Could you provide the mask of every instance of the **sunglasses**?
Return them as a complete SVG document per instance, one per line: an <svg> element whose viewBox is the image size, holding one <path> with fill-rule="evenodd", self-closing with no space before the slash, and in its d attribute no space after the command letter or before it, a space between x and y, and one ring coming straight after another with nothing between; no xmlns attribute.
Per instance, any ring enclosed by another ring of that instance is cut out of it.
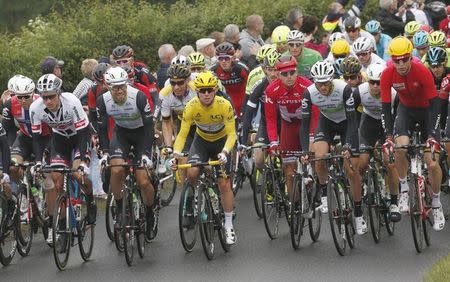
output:
<svg viewBox="0 0 450 282"><path fill-rule="evenodd" d="M219 56L218 59L220 61L231 61L231 58L233 57L229 56Z"/></svg>
<svg viewBox="0 0 450 282"><path fill-rule="evenodd" d="M170 80L171 87L172 86L176 86L176 85L180 86L184 85L185 81L186 80L176 81Z"/></svg>
<svg viewBox="0 0 450 282"><path fill-rule="evenodd" d="M297 48L302 46L304 44L298 43L288 43L289 47L293 47L293 48L297 47Z"/></svg>
<svg viewBox="0 0 450 282"><path fill-rule="evenodd" d="M369 84L374 85L380 85L380 81L376 80L369 80Z"/></svg>
<svg viewBox="0 0 450 282"><path fill-rule="evenodd" d="M198 89L198 92L204 94L208 93L212 93L216 90L215 89L210 87L208 88L202 88Z"/></svg>
<svg viewBox="0 0 450 282"><path fill-rule="evenodd" d="M289 70L291 71L280 72L280 75L284 76L282 77L294 76L296 72L296 70Z"/></svg>
<svg viewBox="0 0 450 282"><path fill-rule="evenodd" d="M316 87L319 88L325 86L327 86L331 84L331 81L328 81L324 82L315 82Z"/></svg>
<svg viewBox="0 0 450 282"><path fill-rule="evenodd" d="M116 60L115 63L119 65L125 64L129 63L130 59L122 59L120 60Z"/></svg>
<svg viewBox="0 0 450 282"><path fill-rule="evenodd" d="M349 29L345 29L347 33L354 33L359 31L359 28L347 28Z"/></svg>
<svg viewBox="0 0 450 282"><path fill-rule="evenodd" d="M347 76L345 75L343 76L344 80L347 80L345 81L349 80L353 80L357 79L358 75L356 74L354 75Z"/></svg>
<svg viewBox="0 0 450 282"><path fill-rule="evenodd" d="M437 68L443 67L444 65L444 63L440 63L438 64L434 64L430 65L430 68L436 69Z"/></svg>
<svg viewBox="0 0 450 282"><path fill-rule="evenodd" d="M370 52L362 52L357 54L358 57L362 57L366 56L370 54Z"/></svg>
<svg viewBox="0 0 450 282"><path fill-rule="evenodd" d="M30 98L32 96L30 95L20 95L22 96L16 95L17 99L21 100L25 100Z"/></svg>
<svg viewBox="0 0 450 282"><path fill-rule="evenodd" d="M58 95L54 94L52 95L42 96L42 98L44 101L48 100L52 100Z"/></svg>
<svg viewBox="0 0 450 282"><path fill-rule="evenodd" d="M202 72L204 68L205 67L191 67L191 71L194 72Z"/></svg>
<svg viewBox="0 0 450 282"><path fill-rule="evenodd" d="M265 70L269 72L273 72L277 71L277 69L273 67L265 67Z"/></svg>
<svg viewBox="0 0 450 282"><path fill-rule="evenodd" d="M347 56L347 54L341 54L337 55L333 54L333 57L336 59L342 58L346 58Z"/></svg>
<svg viewBox="0 0 450 282"><path fill-rule="evenodd" d="M410 61L411 59L411 57L409 56L405 57L399 58L392 58L393 63L396 64L400 64L401 62L406 63Z"/></svg>

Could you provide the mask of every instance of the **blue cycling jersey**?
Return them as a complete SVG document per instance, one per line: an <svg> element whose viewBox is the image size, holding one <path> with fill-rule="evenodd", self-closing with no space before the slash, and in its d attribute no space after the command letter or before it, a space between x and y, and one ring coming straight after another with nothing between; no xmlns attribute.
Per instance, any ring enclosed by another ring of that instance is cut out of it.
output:
<svg viewBox="0 0 450 282"><path fill-rule="evenodd" d="M376 49L377 53L382 59L386 61L389 59L390 59L390 55L388 53L388 46L390 42L392 39L389 35L382 33L379 41L376 45Z"/></svg>

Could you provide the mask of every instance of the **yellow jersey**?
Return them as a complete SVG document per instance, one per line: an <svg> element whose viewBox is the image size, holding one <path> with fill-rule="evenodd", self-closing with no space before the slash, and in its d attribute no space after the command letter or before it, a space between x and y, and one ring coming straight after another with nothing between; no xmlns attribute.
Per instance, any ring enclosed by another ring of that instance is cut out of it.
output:
<svg viewBox="0 0 450 282"><path fill-rule="evenodd" d="M216 95L211 105L207 106L202 105L198 97L195 97L188 102L184 110L180 130L176 138L174 145L174 153L181 153L185 144L191 125L196 124L196 133L200 137L209 142L214 142L226 136L227 138L223 150L229 153L233 148L237 138L235 126L235 120L233 108L230 102L224 98L220 97Z"/></svg>

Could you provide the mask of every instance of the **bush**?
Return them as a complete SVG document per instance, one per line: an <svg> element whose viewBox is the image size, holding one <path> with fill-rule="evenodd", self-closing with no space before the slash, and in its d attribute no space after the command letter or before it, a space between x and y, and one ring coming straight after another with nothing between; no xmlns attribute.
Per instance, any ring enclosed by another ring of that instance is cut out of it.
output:
<svg viewBox="0 0 450 282"><path fill-rule="evenodd" d="M326 7L332 0L279 0L275 2L267 0L252 1L238 0L221 0L177 1L174 5L152 4L128 0L116 1L88 0L70 2L64 7L58 7L46 17L38 17L32 20L15 35L7 34L0 35L0 48L3 52L0 62L6 72L0 73L0 82L3 86L13 74L20 73L36 79L40 76L40 62L44 56L51 55L64 60L63 79L68 88L72 90L82 77L79 67L83 59L109 55L115 46L125 44L132 46L138 59L148 64L153 70L158 65L157 49L161 44L171 43L177 48L187 44L195 45L196 40L216 30L220 31L229 23L235 23L244 28L245 18L251 14L261 14L267 26L277 20L284 20L287 10L298 5L308 14L312 14L322 18L326 12Z"/></svg>

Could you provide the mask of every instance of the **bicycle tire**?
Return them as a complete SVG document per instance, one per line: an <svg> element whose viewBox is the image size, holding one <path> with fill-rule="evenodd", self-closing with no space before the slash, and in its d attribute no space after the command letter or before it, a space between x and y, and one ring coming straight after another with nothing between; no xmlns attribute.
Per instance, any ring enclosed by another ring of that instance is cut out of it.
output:
<svg viewBox="0 0 450 282"><path fill-rule="evenodd" d="M134 209L132 201L132 196L129 190L131 187L124 189L122 201L122 234L124 249L125 256L127 265L130 266L132 265L134 256L134 244L135 236L134 238L135 232L134 228L135 226L135 222Z"/></svg>
<svg viewBox="0 0 450 282"><path fill-rule="evenodd" d="M16 235L17 245L17 250L19 254L23 257L28 256L31 249L33 238L33 231L31 218L32 208L32 203L29 199L28 204L27 212L28 214L24 222L19 215L18 224ZM21 207L23 197L19 197L18 207Z"/></svg>
<svg viewBox="0 0 450 282"><path fill-rule="evenodd" d="M215 236L214 215L212 207L207 188L204 184L199 186L199 197L198 201L199 209L198 215L199 219L198 219L200 227L200 235L203 248L206 257L210 260L214 259L215 253Z"/></svg>
<svg viewBox="0 0 450 282"><path fill-rule="evenodd" d="M16 250L17 241L15 231L16 233L16 228L14 222L12 228L7 228L6 220L7 208L8 205L5 198L0 195L0 208L2 211L2 215L0 218L0 262L4 267L10 264L15 254Z"/></svg>
<svg viewBox="0 0 450 282"><path fill-rule="evenodd" d="M84 200L81 210L82 210L81 220L77 222L77 226L78 242L80 254L84 261L88 261L91 257L94 245L95 237L95 224L88 224L87 219L87 206Z"/></svg>
<svg viewBox="0 0 450 282"><path fill-rule="evenodd" d="M313 181L310 185L312 185L312 187L306 187L307 189L306 190L308 198L308 203L311 208L312 206L312 214L311 218L308 219L308 225L309 229L310 237L313 242L317 242L319 238L321 230L322 218L322 214L319 209L320 204L322 204L315 200L315 195L313 194L319 193L318 189L317 188L317 181Z"/></svg>
<svg viewBox="0 0 450 282"><path fill-rule="evenodd" d="M424 248L424 244L423 221L421 215L420 207L419 205L420 197L417 185L417 177L413 175L410 178L410 195L409 200L411 224L413 239L415 248L418 253L421 253Z"/></svg>
<svg viewBox="0 0 450 282"><path fill-rule="evenodd" d="M195 215L196 206L194 202L194 187L187 181L184 186L180 196L179 207L179 214L178 218L180 237L182 244L183 248L188 252L192 251L194 247L196 242L198 229L197 218ZM186 210L187 202L190 200L191 202L191 207L192 211L190 212ZM183 222L188 222L193 224L186 224ZM188 198L191 194L191 199Z"/></svg>
<svg viewBox="0 0 450 282"><path fill-rule="evenodd" d="M115 202L114 196L112 192L109 192L106 201L105 218L105 222L106 230L108 238L112 241L115 241L115 236L114 227L115 219L117 215L116 203Z"/></svg>
<svg viewBox="0 0 450 282"><path fill-rule="evenodd" d="M147 210L146 206L143 201L142 197L140 193L137 193L137 199L140 204L139 217L140 218L136 218L136 227L137 227L135 232L136 242L138 253L140 257L140 258L144 258L145 254L146 235L146 218Z"/></svg>
<svg viewBox="0 0 450 282"><path fill-rule="evenodd" d="M380 199L381 195L380 192L379 187L376 176L373 170L369 170L367 174L368 198L369 196L368 207L369 217L371 232L374 242L378 244L381 238L381 217L380 206L381 208Z"/></svg>
<svg viewBox="0 0 450 282"><path fill-rule="evenodd" d="M340 192L337 187L337 182L333 181L330 179L327 185L327 190L328 212L329 222L334 244L339 255L343 256L345 255L347 242L346 237L345 219L343 215L343 209L341 203L339 194Z"/></svg>
<svg viewBox="0 0 450 282"><path fill-rule="evenodd" d="M67 198L66 194L62 194L58 196L55 207L54 213L52 233L53 238L53 242L52 246L55 263L59 270L64 270L67 264L70 253L71 246L72 240L72 232L70 229L70 223L67 227L67 216L69 216L69 223L71 218L70 212L71 206L69 203L70 200ZM69 210L69 214L67 214L66 210ZM59 256L61 253L61 259Z"/></svg>
<svg viewBox="0 0 450 282"><path fill-rule="evenodd" d="M300 246L300 242L303 231L303 226L305 221L302 212L303 208L307 207L302 207L303 199L306 195L302 195L302 179L300 175L296 174L293 181L292 202L290 210L290 231L291 243L294 250L298 250Z"/></svg>
<svg viewBox="0 0 450 282"><path fill-rule="evenodd" d="M274 239L278 238L279 234L279 208L280 210L278 195L275 190L276 190L275 185L276 187L274 176L272 171L269 167L263 170L263 179L261 187L261 199L263 215L264 222L267 233L270 239ZM271 202L267 197L272 197Z"/></svg>
<svg viewBox="0 0 450 282"><path fill-rule="evenodd" d="M174 174L173 177L165 181L160 184L161 187L160 192L161 206L165 207L169 205L173 199L175 195L176 189L178 185ZM163 175L160 179L164 177Z"/></svg>
<svg viewBox="0 0 450 282"><path fill-rule="evenodd" d="M424 239L427 247L431 245L431 241L429 229L427 225L427 223L431 226L432 226L430 217L430 213L428 213L427 218L422 220L423 229ZM424 202L425 206L430 207L432 206L432 202L430 193L432 193L431 190L432 189L431 186L427 180L425 183L425 190L424 194L425 194Z"/></svg>
<svg viewBox="0 0 450 282"><path fill-rule="evenodd" d="M352 249L355 247L355 237L356 231L354 225L353 211L354 211L353 201L350 192L349 188L345 186L343 186L344 193L345 199L344 208L346 220L345 221L345 225L347 241L348 246Z"/></svg>
<svg viewBox="0 0 450 282"><path fill-rule="evenodd" d="M263 218L262 205L261 198L260 193L261 195L261 186L259 183L261 176L260 170L256 169L254 165L253 169L254 171L250 179L251 184L253 188L252 191L255 210L257 215L259 219Z"/></svg>

